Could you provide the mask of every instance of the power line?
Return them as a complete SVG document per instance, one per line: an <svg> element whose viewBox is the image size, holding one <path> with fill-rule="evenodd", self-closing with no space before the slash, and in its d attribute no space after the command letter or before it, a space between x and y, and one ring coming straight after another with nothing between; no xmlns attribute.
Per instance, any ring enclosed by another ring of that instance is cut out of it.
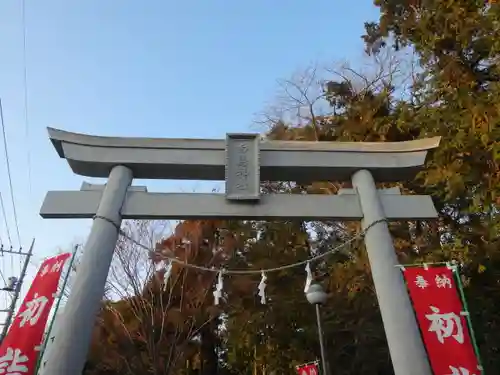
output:
<svg viewBox="0 0 500 375"><path fill-rule="evenodd" d="M9 245L12 250L12 242L6 213L2 195L0 191L0 203L3 216L6 228L7 236L8 236L9 244ZM5 261L3 245L2 246L1 252L2 262L2 270L4 273L6 268L5 265ZM11 271L15 270L14 269L14 263L12 255L10 257L10 263Z"/></svg>
<svg viewBox="0 0 500 375"><path fill-rule="evenodd" d="M2 259L2 267L0 271L0 275L5 285L6 285L6 280L4 276L5 266L5 260L4 253L3 242L1 238L0 239L0 256Z"/></svg>
<svg viewBox="0 0 500 375"><path fill-rule="evenodd" d="M25 0L21 1L22 10L23 52L22 62L23 72L24 103L25 140L26 144L29 193L29 199L31 202L32 196L31 158L31 151L29 139L28 95L27 72L27 53L26 20L26 5ZM9 182L10 192L16 229L17 236L19 244L19 254L22 254L21 239L17 213L14 196L7 143L6 137L2 103L0 98L0 113L6 162ZM0 202L11 250L12 248L12 241L4 204L2 196L0 192ZM20 256L19 262L21 273L21 281L24 277L27 264L30 260L33 244L32 245L23 268L22 259ZM7 319L7 323L3 330L8 329L8 324L20 290L22 282L20 282L18 287L16 287L16 292L13 298L13 304L12 308ZM11 270L14 271L14 262L12 254L11 257ZM2 267L5 272L5 260L3 258Z"/></svg>
<svg viewBox="0 0 500 375"><path fill-rule="evenodd" d="M0 191L0 203L3 217L6 229L7 236L9 241L9 244L12 248L12 243L9 226L5 209L2 193Z"/></svg>
<svg viewBox="0 0 500 375"><path fill-rule="evenodd" d="M31 156L31 149L29 131L29 126L28 85L27 62L27 38L26 15L26 0L21 0L22 13L22 28L23 50L22 60L23 72L24 103L25 138L27 160L28 182L28 200L31 206L33 194L32 193ZM19 266L21 270L23 268L22 259L20 256L19 261ZM20 241L20 247L19 252L21 252L22 247Z"/></svg>
<svg viewBox="0 0 500 375"><path fill-rule="evenodd" d="M4 276L3 270L2 272L0 269L0 276L3 281L5 286L6 286L7 282Z"/></svg>
<svg viewBox="0 0 500 375"><path fill-rule="evenodd" d="M24 110L25 132L25 138L27 146L26 148L27 154L28 174L29 194L30 200L32 196L31 156L31 151L29 139L29 135L28 96L28 85L27 62L27 38L26 15L26 4L25 0L22 0L22 17L23 39L23 77L24 99Z"/></svg>
<svg viewBox="0 0 500 375"><path fill-rule="evenodd" d="M0 97L0 121L2 129L4 147L5 157L7 169L8 179L9 183L11 200L13 209L14 220L16 228L19 245L21 247L21 238L19 228L17 212L15 203L13 187L11 173L9 156L5 128L2 101Z"/></svg>

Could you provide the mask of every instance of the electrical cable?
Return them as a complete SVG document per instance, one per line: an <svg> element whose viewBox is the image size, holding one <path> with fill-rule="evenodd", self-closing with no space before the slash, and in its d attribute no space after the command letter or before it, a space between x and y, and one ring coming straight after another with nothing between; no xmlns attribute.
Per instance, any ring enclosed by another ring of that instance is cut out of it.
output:
<svg viewBox="0 0 500 375"><path fill-rule="evenodd" d="M4 274L2 270L0 270L0 276L3 281L5 286L7 286L7 282L4 276Z"/></svg>
<svg viewBox="0 0 500 375"><path fill-rule="evenodd" d="M6 286L6 280L3 273L4 273L5 267L5 262L3 245L3 241L1 237L0 238L0 256L2 259L2 267L0 270L0 275Z"/></svg>
<svg viewBox="0 0 500 375"><path fill-rule="evenodd" d="M29 194L30 200L32 197L32 179L31 172L32 174L31 161L31 153L29 132L30 128L29 120L28 89L28 84L27 61L27 37L26 14L26 1L22 0L22 17L23 39L23 64L23 78L24 100L24 110L25 132L26 148L27 154L28 174Z"/></svg>
<svg viewBox="0 0 500 375"><path fill-rule="evenodd" d="M6 214L2 195L0 191L0 204L4 221L8 238L9 242L9 245L12 249L12 242L11 238L10 231ZM3 278L5 283L5 280L3 276L3 271L4 273L6 268L5 265L5 259L3 249L3 240L2 243L1 253L2 263L2 280ZM11 257L11 264L12 262L11 268L13 267L13 263L12 256ZM6 301L5 298L4 301Z"/></svg>
<svg viewBox="0 0 500 375"><path fill-rule="evenodd" d="M8 149L5 128L2 101L0 97L0 119L2 130L3 139L4 147L4 152L6 163L10 193L13 209L14 220L16 228L19 246L21 247L21 238L19 228L18 218L17 213L14 196L14 192L13 188L12 179Z"/></svg>
<svg viewBox="0 0 500 375"><path fill-rule="evenodd" d="M25 139L27 159L28 185L28 195L30 206L32 206L33 199L32 188L32 176L30 136L29 129L30 131L29 120L28 89L27 57L27 39L26 6L26 0L21 0L21 7L22 28L23 50L22 61L23 73L24 115L25 129ZM23 264L22 257L19 257L19 269L22 273ZM22 252L22 246L20 241L19 252Z"/></svg>
<svg viewBox="0 0 500 375"><path fill-rule="evenodd" d="M341 249L349 245L355 241L361 238L374 226L383 222L387 222L387 219L381 219L373 222L363 230L341 244L323 253L305 260L282 266L265 269L246 270L238 269L210 268L187 263L176 258L163 256L156 251L129 236L123 230L119 229L120 235L143 249L153 253L163 260L178 264L184 267L208 272L217 273L241 275L258 274L276 272L301 266L314 262L336 252Z"/></svg>
<svg viewBox="0 0 500 375"><path fill-rule="evenodd" d="M1 191L0 194L0 203L3 217L6 228L6 231L9 242L9 246L12 247L12 243L9 226L6 214L3 198Z"/></svg>

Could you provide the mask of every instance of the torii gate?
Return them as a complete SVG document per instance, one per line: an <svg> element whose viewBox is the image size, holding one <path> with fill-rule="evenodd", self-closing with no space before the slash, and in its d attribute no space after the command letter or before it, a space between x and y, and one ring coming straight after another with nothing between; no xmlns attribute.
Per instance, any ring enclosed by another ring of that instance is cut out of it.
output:
<svg viewBox="0 0 500 375"><path fill-rule="evenodd" d="M304 220L362 220L363 228L380 221L366 232L365 242L395 375L430 375L431 371L402 275L387 224L384 220L412 220L437 218L437 213L430 196L401 195L398 188L377 190L375 182L392 182L412 179L423 166L428 150L439 147L440 137L395 143L311 142L268 141L255 134L227 134L226 140L101 137L78 134L49 128L49 136L60 157L66 159L73 172L82 176L108 178L105 186L83 184L81 191L48 191L40 213L43 218L93 218L94 222L85 246L81 264L63 314L58 323L57 335L43 373L50 375L80 375L85 364L95 319L98 311L122 219L205 219L209 218L254 219L294 218ZM133 178L154 179L225 180L226 194L168 193L148 193L146 187L131 187ZM302 183L327 180L352 181L353 189L343 189L339 195L260 195L260 181L298 181Z"/></svg>

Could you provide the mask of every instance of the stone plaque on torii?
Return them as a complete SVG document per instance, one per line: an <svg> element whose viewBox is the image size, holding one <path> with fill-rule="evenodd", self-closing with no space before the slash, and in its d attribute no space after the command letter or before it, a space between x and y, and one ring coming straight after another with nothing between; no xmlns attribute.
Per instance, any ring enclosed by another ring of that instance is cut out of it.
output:
<svg viewBox="0 0 500 375"><path fill-rule="evenodd" d="M255 134L228 134L225 140L130 138L89 136L49 128L49 136L60 157L66 159L73 172L82 176L108 178L106 185L83 184L80 191L48 191L40 213L43 218L94 218L92 229L85 245L82 260L63 314L59 319L54 347L47 359L43 375L80 375L87 357L93 327L103 293L122 219L270 219L291 218L303 220L361 220L364 229L377 221L365 234L365 242L395 375L431 375L430 368L401 272L396 266L398 262L386 220L412 220L437 218L437 213L430 196L402 195L398 188L377 189L374 182L395 182L413 179L422 168L429 150L438 147L440 138L435 138L393 143L268 141ZM226 180L225 194L173 193L148 193L146 187L131 186L133 178L150 179ZM260 181L297 181L304 183L319 181L351 181L354 189L342 189L338 195L318 195L260 194Z"/></svg>

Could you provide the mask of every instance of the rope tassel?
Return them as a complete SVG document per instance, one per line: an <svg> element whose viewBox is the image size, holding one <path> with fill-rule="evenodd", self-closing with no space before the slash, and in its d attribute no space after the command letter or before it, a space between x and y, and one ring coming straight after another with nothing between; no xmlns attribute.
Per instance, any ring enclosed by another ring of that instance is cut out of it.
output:
<svg viewBox="0 0 500 375"><path fill-rule="evenodd" d="M260 303L262 304L266 304L266 296L265 291L267 284L266 285L267 277L263 271L262 270L261 276L261 280L258 286L258 295L260 298Z"/></svg>
<svg viewBox="0 0 500 375"><path fill-rule="evenodd" d="M312 273L309 262L307 262L306 265L305 269L306 273L306 280L305 284L304 293L308 293L307 292L312 283L313 277L312 278Z"/></svg>
<svg viewBox="0 0 500 375"><path fill-rule="evenodd" d="M163 290L166 291L169 278L170 278L172 272L172 268L173 266L171 261L170 260L166 266L163 281Z"/></svg>
<svg viewBox="0 0 500 375"><path fill-rule="evenodd" d="M218 277L214 292L213 291L214 299L214 305L219 305L219 302L222 297L223 281L223 272L221 269L218 273Z"/></svg>

